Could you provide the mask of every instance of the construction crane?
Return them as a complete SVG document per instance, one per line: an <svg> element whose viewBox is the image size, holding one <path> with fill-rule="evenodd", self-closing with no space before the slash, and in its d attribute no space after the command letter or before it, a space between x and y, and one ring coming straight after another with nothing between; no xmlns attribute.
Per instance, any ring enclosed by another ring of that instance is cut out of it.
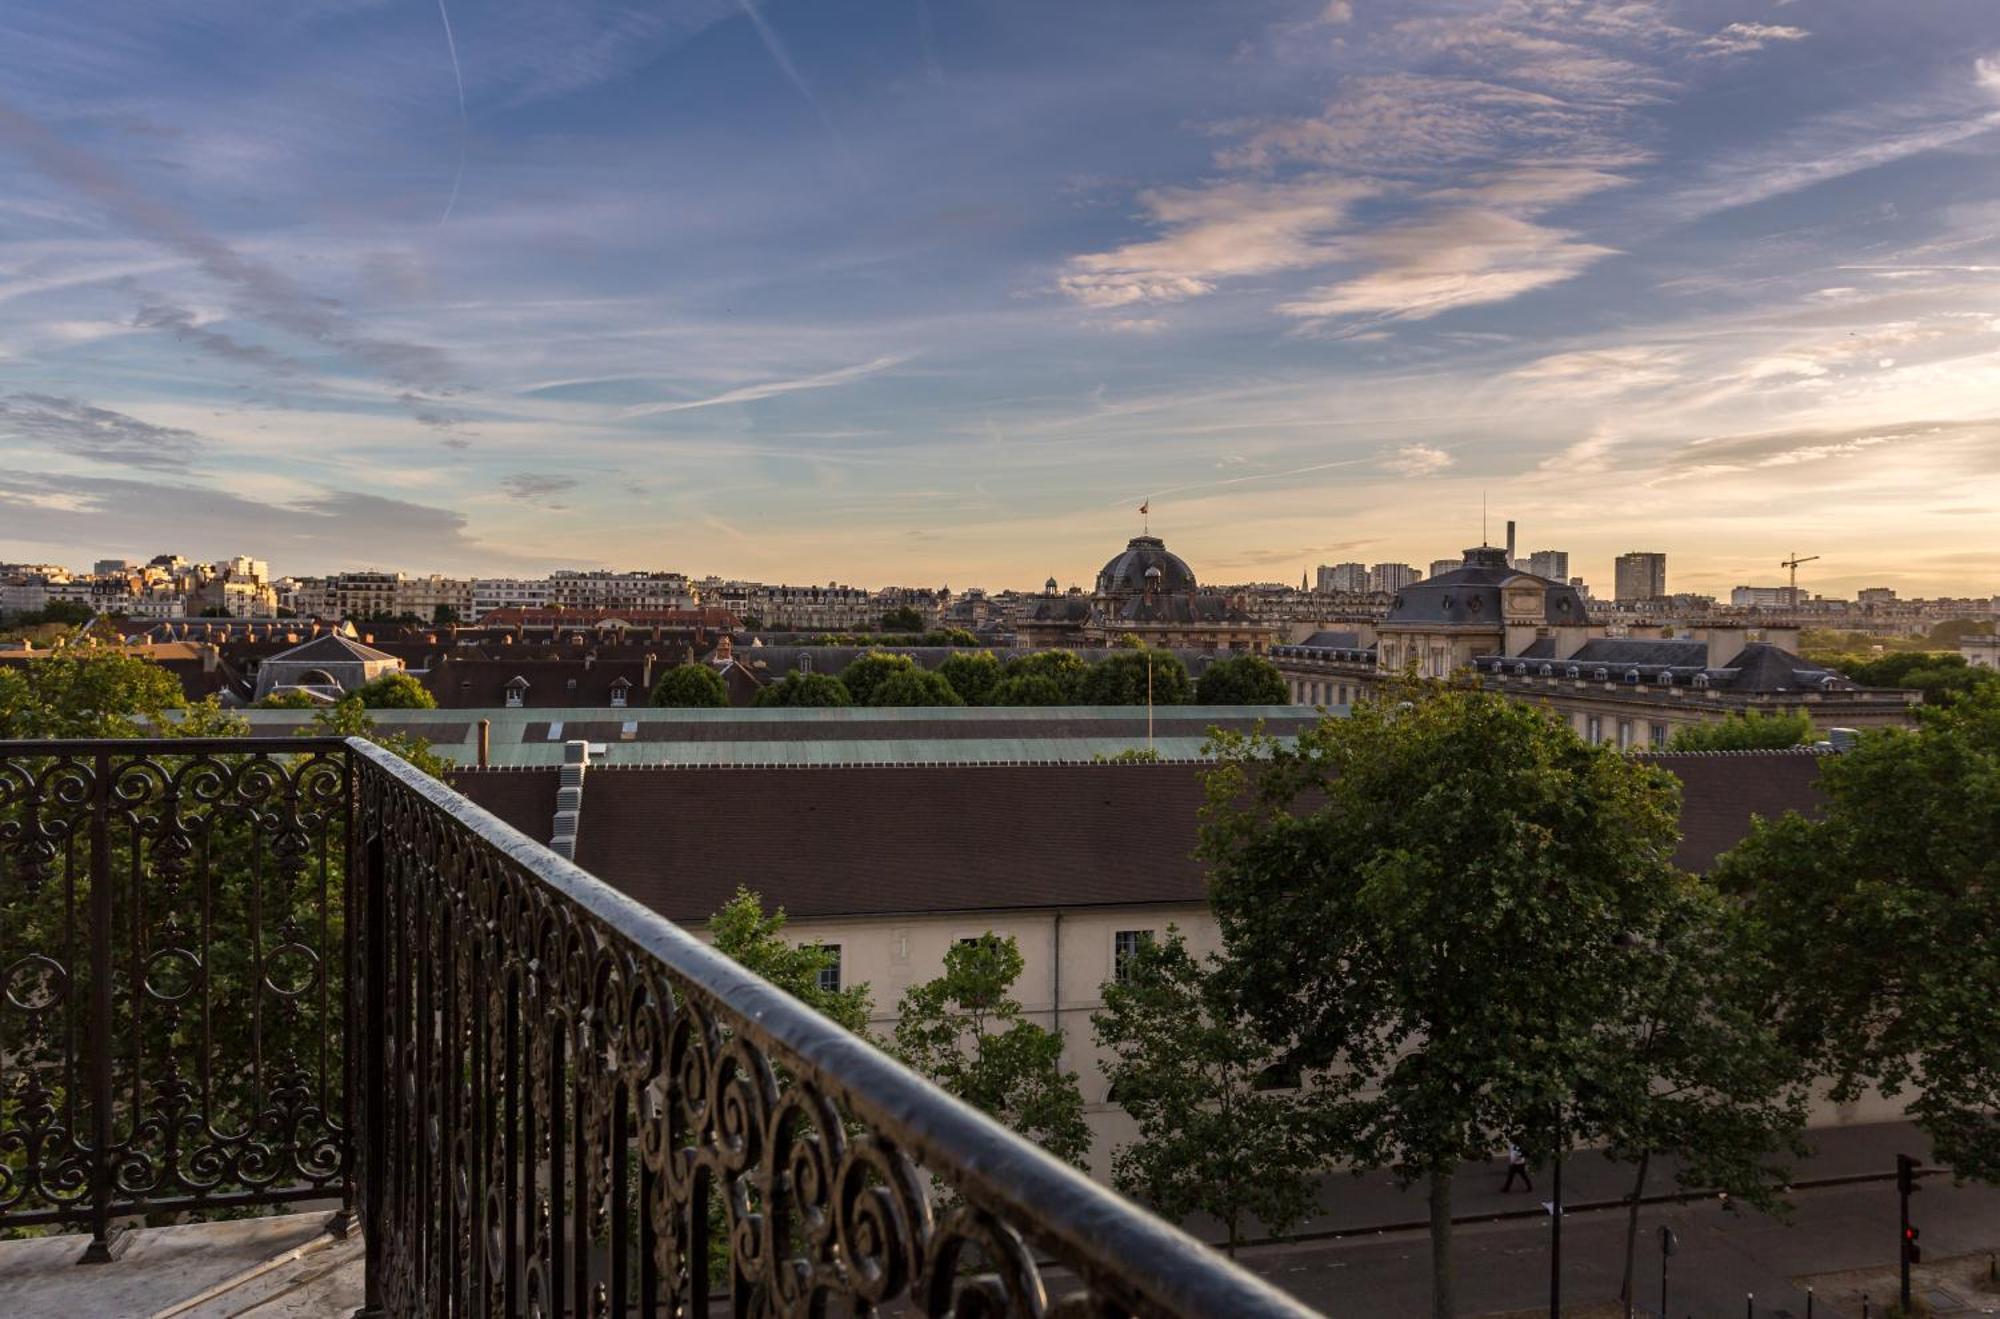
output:
<svg viewBox="0 0 2000 1319"><path fill-rule="evenodd" d="M1790 569L1789 603L1792 608L1797 608L1800 602L1797 592L1797 572L1800 565L1820 559L1822 556L1817 555L1801 557L1794 551L1791 557L1779 563L1780 567Z"/></svg>

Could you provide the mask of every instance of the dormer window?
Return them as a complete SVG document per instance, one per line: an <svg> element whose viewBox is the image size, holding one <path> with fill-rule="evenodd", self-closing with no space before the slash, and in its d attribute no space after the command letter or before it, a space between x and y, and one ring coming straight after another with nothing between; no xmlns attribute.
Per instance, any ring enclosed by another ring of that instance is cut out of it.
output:
<svg viewBox="0 0 2000 1319"><path fill-rule="evenodd" d="M1526 662L1521 662L1516 665L1514 672L1518 676L1527 676L1528 672L1528 666Z"/></svg>
<svg viewBox="0 0 2000 1319"><path fill-rule="evenodd" d="M525 678L517 676L508 683L505 688L505 704L507 708L519 708L523 706L525 693L529 685Z"/></svg>
<svg viewBox="0 0 2000 1319"><path fill-rule="evenodd" d="M1572 664L1566 667L1565 676L1571 680L1580 679L1581 675L1581 671L1579 666Z"/></svg>
<svg viewBox="0 0 2000 1319"><path fill-rule="evenodd" d="M1553 665L1548 663L1543 663L1539 668L1539 676L1546 678L1553 676Z"/></svg>
<svg viewBox="0 0 2000 1319"><path fill-rule="evenodd" d="M1593 670L1592 676L1594 681L1603 682L1609 681L1608 669L1599 667Z"/></svg>
<svg viewBox="0 0 2000 1319"><path fill-rule="evenodd" d="M1711 681L1709 676L1705 671L1694 675L1691 681L1691 685L1698 689L1704 689L1710 687Z"/></svg>
<svg viewBox="0 0 2000 1319"><path fill-rule="evenodd" d="M1674 678L1670 671L1663 670L1658 676L1658 684L1664 687L1672 687L1674 684Z"/></svg>
<svg viewBox="0 0 2000 1319"><path fill-rule="evenodd" d="M614 708L625 708L628 703L628 689L622 685L617 685L610 690L610 705Z"/></svg>
<svg viewBox="0 0 2000 1319"><path fill-rule="evenodd" d="M1637 668L1632 668L1627 671L1624 676L1624 682L1629 685L1637 685L1641 680L1641 676Z"/></svg>

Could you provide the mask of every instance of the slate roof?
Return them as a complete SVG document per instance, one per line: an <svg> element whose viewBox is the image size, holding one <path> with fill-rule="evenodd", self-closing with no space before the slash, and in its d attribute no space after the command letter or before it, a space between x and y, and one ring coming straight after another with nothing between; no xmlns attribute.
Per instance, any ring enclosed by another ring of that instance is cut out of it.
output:
<svg viewBox="0 0 2000 1319"><path fill-rule="evenodd" d="M1581 595L1572 587L1516 570L1507 564L1505 551L1490 547L1466 549L1463 566L1405 587L1394 596L1385 623L1422 623L1503 626L1502 588L1505 583L1526 581L1542 588L1545 604L1541 621L1556 625L1579 625L1588 621Z"/></svg>
<svg viewBox="0 0 2000 1319"><path fill-rule="evenodd" d="M1292 644L1304 647L1332 649L1363 649L1360 633L1352 631L1329 631L1315 632L1303 640Z"/></svg>
<svg viewBox="0 0 2000 1319"><path fill-rule="evenodd" d="M305 663L317 664L332 663L364 663L394 661L397 657L347 637L329 634L312 639L290 649L268 656L264 662Z"/></svg>
<svg viewBox="0 0 2000 1319"><path fill-rule="evenodd" d="M614 886L676 921L703 922L745 882L795 918L1198 902L1206 900L1206 870L1192 858L1203 795L1201 766L1182 764L1050 766L805 767L712 769L594 767L588 778L576 861ZM1684 839L1674 859L1685 868L1701 872L1748 831L1752 816L1818 811L1818 756L1797 752L1642 756L1682 779ZM460 791L532 837L546 840L552 829L557 772L547 771L459 771L452 780ZM745 868L718 851L716 839L755 840L756 863Z"/></svg>
<svg viewBox="0 0 2000 1319"><path fill-rule="evenodd" d="M1193 592L1197 585L1195 575L1185 561L1165 548L1163 540L1150 534L1130 538L1125 550L1111 558L1097 576L1097 589L1100 594L1118 594L1151 589L1167 593ZM1156 577L1148 578L1149 570L1157 570Z"/></svg>
<svg viewBox="0 0 2000 1319"><path fill-rule="evenodd" d="M421 675L421 680L442 708L467 709L506 707L508 686L518 677L527 681L521 704L529 708L611 706L611 692L620 681L626 685L630 705L644 705L644 660L595 661L587 665L580 659L550 659L467 657L449 655ZM671 665L655 664L654 677Z"/></svg>

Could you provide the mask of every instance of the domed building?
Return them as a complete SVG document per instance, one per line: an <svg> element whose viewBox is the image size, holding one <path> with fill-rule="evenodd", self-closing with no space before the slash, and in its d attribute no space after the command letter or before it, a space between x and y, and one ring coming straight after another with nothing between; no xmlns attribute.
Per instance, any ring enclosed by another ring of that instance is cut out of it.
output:
<svg viewBox="0 0 2000 1319"><path fill-rule="evenodd" d="M1148 534L1132 537L1123 551L1111 558L1097 574L1094 593L1087 596L1076 586L1062 593L1051 576L1042 595L1030 600L1018 624L1024 644L1031 646L1083 648L1112 646L1128 634L1153 647L1263 653L1271 647L1277 629L1250 616L1240 600L1223 593L1201 589L1190 565L1167 549L1161 538Z"/></svg>

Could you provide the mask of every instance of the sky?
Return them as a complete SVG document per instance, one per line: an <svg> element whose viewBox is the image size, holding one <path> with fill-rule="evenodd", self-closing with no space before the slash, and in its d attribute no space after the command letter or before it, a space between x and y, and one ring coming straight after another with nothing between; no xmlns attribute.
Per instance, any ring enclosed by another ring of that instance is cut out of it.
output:
<svg viewBox="0 0 2000 1319"><path fill-rule="evenodd" d="M0 562L251 553L292 574L367 567L494 576L572 566L661 569L778 581L1014 587L1084 581L1141 526L1137 506L1204 582L1293 581L1315 564L1450 558L1508 518L1601 590L1620 551L1665 551L1675 591L1781 582L1780 558L1815 554L1800 583L1832 594L1885 584L1909 595L2000 591L2000 3L1966 0L657 0L627 6L564 0L12 0L0 20Z"/></svg>

